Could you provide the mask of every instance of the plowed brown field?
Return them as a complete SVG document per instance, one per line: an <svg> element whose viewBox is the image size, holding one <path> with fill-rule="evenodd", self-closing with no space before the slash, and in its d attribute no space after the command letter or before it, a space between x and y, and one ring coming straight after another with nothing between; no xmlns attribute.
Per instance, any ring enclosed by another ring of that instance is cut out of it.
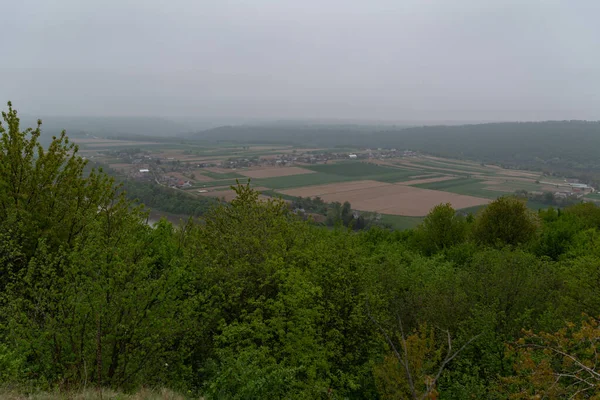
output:
<svg viewBox="0 0 600 400"><path fill-rule="evenodd" d="M294 196L313 197L318 196L327 202L340 202L349 201L354 209L389 214L412 216L424 216L435 206L441 203L451 203L455 210L490 203L489 199L468 196L434 190L423 189L404 185L383 183L372 181L357 181L337 184L323 185L287 190L281 193Z"/></svg>
<svg viewBox="0 0 600 400"><path fill-rule="evenodd" d="M269 168L263 168L252 170L237 171L238 173L247 177L259 179L260 178L266 178L287 176L298 175L303 174L314 173L314 171L298 167L271 167Z"/></svg>

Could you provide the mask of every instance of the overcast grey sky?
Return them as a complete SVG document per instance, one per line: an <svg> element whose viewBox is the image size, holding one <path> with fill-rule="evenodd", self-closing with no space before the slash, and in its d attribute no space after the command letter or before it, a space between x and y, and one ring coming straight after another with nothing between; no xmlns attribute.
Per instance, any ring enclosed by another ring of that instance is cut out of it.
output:
<svg viewBox="0 0 600 400"><path fill-rule="evenodd" d="M23 113L47 115L107 115L226 116L268 118L344 118L378 120L489 120L600 119L600 0L167 0L21 0L3 2L0 18L3 39L0 60L0 100L11 100Z"/></svg>

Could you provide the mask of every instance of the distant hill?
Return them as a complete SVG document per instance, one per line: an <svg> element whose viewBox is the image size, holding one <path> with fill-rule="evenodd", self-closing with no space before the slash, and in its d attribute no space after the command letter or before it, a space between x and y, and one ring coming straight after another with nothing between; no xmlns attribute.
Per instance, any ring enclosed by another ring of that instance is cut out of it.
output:
<svg viewBox="0 0 600 400"><path fill-rule="evenodd" d="M400 131L391 131L379 132L374 135L381 145L401 146L436 154L454 157L475 159L487 162L504 162L514 165L529 166L547 164L561 164L565 166L600 169L600 122L576 121L549 121L545 122L500 123L454 126L433 126L407 129Z"/></svg>
<svg viewBox="0 0 600 400"><path fill-rule="evenodd" d="M189 138L217 141L236 141L245 142L295 144L305 146L342 147L346 145L368 145L370 135L384 129L393 129L398 130L406 127L393 127L381 125L335 124L337 125L273 122L260 125L222 126L189 135Z"/></svg>
<svg viewBox="0 0 600 400"><path fill-rule="evenodd" d="M190 126L174 122L168 119L153 117L72 117L48 116L39 118L43 121L42 130L42 135L48 137L59 134L62 130L66 130L67 134L71 137L75 137L84 135L107 136L113 137L128 136L132 135L137 136L171 137L183 134L192 130ZM38 118L30 116L22 116L22 126L34 126Z"/></svg>
<svg viewBox="0 0 600 400"><path fill-rule="evenodd" d="M497 163L524 168L544 168L578 170L600 170L600 122L580 121L548 121L544 122L522 122L477 124L453 126L391 127L337 125L331 126L318 125L290 126L273 125L255 126L232 126L215 128L198 133L194 137L209 140L218 140L256 142L276 142L325 147L345 146L368 147L391 147L416 150L448 157L472 159L490 163Z"/></svg>

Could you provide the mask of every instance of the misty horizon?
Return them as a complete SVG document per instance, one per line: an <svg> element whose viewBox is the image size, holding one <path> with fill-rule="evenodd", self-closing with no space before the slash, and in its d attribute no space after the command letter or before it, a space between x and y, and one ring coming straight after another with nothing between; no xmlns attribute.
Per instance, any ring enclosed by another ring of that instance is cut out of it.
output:
<svg viewBox="0 0 600 400"><path fill-rule="evenodd" d="M562 120L600 120L600 58L596 52L600 36L600 27L595 20L600 4L591 0L571 2L561 0L499 1L458 0L450 4L441 0L425 3L417 0L368 2L334 0L325 3L314 0L299 3L291 1L174 1L167 6L157 1L110 1L94 4L62 0L57 5L38 1L10 3L0 20L12 39L6 43L0 70L5 77L0 85L0 101L11 101L22 114L44 117L162 117L174 120L219 120L226 124L283 121L322 121L388 124L422 124Z"/></svg>

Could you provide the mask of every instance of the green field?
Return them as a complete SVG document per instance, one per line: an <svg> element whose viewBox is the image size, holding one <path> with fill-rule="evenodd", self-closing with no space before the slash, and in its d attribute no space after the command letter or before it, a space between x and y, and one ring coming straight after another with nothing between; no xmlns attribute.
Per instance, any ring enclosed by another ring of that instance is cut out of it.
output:
<svg viewBox="0 0 600 400"><path fill-rule="evenodd" d="M585 198L593 200L598 201L600 200L600 193L596 192L595 193L591 193L585 196Z"/></svg>
<svg viewBox="0 0 600 400"><path fill-rule="evenodd" d="M214 179L227 179L242 178L246 178L242 175L234 172L223 173L219 173L206 170L202 170L202 175L204 175Z"/></svg>
<svg viewBox="0 0 600 400"><path fill-rule="evenodd" d="M386 214L381 214L381 222L384 223L390 224L393 229L397 230L401 230L412 229L419 225L423 221L424 217L413 217L396 215Z"/></svg>
<svg viewBox="0 0 600 400"><path fill-rule="evenodd" d="M260 191L262 195L268 196L274 198L280 198L284 200L293 201L297 199L299 197L293 196L292 196L281 193L276 192L272 190L264 190Z"/></svg>
<svg viewBox="0 0 600 400"><path fill-rule="evenodd" d="M422 188L424 189L437 190L459 194L484 198L495 199L503 193L491 191L485 188L487 185L481 183L481 179L464 178L460 179L414 185L412 186Z"/></svg>
<svg viewBox="0 0 600 400"><path fill-rule="evenodd" d="M305 174L289 176L257 179L253 179L252 183L257 186L262 186L274 189L287 189L300 187L350 181L358 179L355 177L347 177L323 173L313 173L309 174Z"/></svg>
<svg viewBox="0 0 600 400"><path fill-rule="evenodd" d="M236 185L236 179L221 179L223 180L218 180L207 182L198 182L193 185L189 190L192 190L202 188L207 188L219 186L227 186ZM239 179L240 183L245 184L246 180Z"/></svg>
<svg viewBox="0 0 600 400"><path fill-rule="evenodd" d="M409 180L411 176L415 175L416 171L407 169L383 166L364 162L349 161L340 163L315 165L306 167L316 172L339 176L345 178L352 178L358 180L373 180L391 183Z"/></svg>
<svg viewBox="0 0 600 400"><path fill-rule="evenodd" d="M537 211L541 209L546 209L550 206L549 205L539 202L531 201L527 201L527 207L533 211ZM457 211L460 211L469 214L469 213L473 214L477 214L480 210L486 207L486 205L479 205L481 206L477 206L466 208L464 208Z"/></svg>
<svg viewBox="0 0 600 400"><path fill-rule="evenodd" d="M473 167L469 167L461 164L456 164L439 162L431 161L415 161L411 163L416 165L420 165L432 167L443 169L447 168L466 172L469 173L475 173L487 175L493 175L495 172L489 169Z"/></svg>
<svg viewBox="0 0 600 400"><path fill-rule="evenodd" d="M257 179L252 181L255 185L267 187L273 189L286 189L299 187L343 182L359 180L373 180L391 183L409 180L411 176L415 176L415 171L399 168L387 167L371 164L359 162L345 162L344 163L313 165L305 168L315 171L317 173L280 177Z"/></svg>
<svg viewBox="0 0 600 400"><path fill-rule="evenodd" d="M431 167L425 168L418 170L413 170L413 175L428 174L433 174L450 175L464 177L466 178L473 174L467 171L461 172L447 171L449 170L441 168L439 169ZM397 165L400 167L404 166L404 164L398 162L393 164ZM418 165L414 165L413 168L418 168Z"/></svg>
<svg viewBox="0 0 600 400"><path fill-rule="evenodd" d="M354 161L343 162L328 164L323 164L308 166L304 168L319 172L344 176L349 176L358 177L393 174L400 172L410 172L412 176L415 172L406 169L383 166L366 162Z"/></svg>
<svg viewBox="0 0 600 400"><path fill-rule="evenodd" d="M512 192L519 190L525 190L529 192L536 191L541 191L541 185L533 182L526 182L507 179L506 178L505 182L496 186L512 190Z"/></svg>

